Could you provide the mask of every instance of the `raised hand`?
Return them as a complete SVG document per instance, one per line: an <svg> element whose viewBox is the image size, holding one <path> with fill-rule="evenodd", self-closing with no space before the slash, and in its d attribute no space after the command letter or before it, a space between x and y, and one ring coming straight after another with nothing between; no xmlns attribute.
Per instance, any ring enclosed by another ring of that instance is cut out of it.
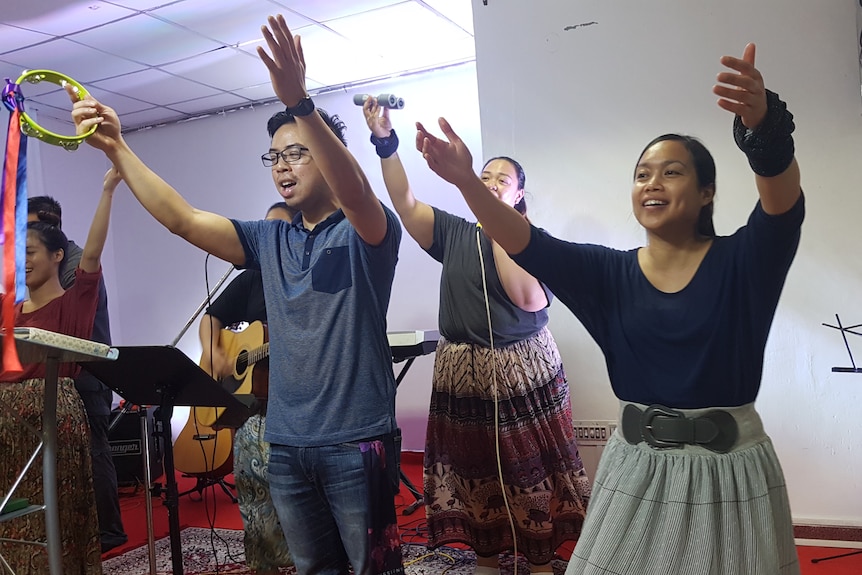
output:
<svg viewBox="0 0 862 575"><path fill-rule="evenodd" d="M111 108L102 104L90 95L81 100L73 86L66 84L65 89L73 103L71 116L76 127L76 135L84 134L94 125L99 125L98 129L86 139L87 143L99 150L106 151L117 144L122 138L120 121L115 111Z"/></svg>
<svg viewBox="0 0 862 575"><path fill-rule="evenodd" d="M284 104L289 107L294 107L307 96L305 84L305 71L306 67L301 42L299 36L294 37L287 26L284 18L280 13L277 17L269 16L268 21L269 27L263 25L261 30L272 54L271 58L263 47L257 47L258 55L267 67L270 73L271 81L275 93Z"/></svg>
<svg viewBox="0 0 862 575"><path fill-rule="evenodd" d="M430 169L445 180L457 186L471 178L476 178L472 166L472 156L468 148L443 117L437 120L446 140L440 139L428 132L422 124L417 122L416 148L421 152Z"/></svg>
<svg viewBox="0 0 862 575"><path fill-rule="evenodd" d="M369 96L364 102L362 107L366 122L373 135L379 138L385 138L390 136L392 128L391 122L389 116L389 108L383 107L381 115L380 111L380 107L375 97Z"/></svg>
<svg viewBox="0 0 862 575"><path fill-rule="evenodd" d="M105 174L103 182L103 191L112 195L116 188L122 180L122 177L114 166L110 167Z"/></svg>
<svg viewBox="0 0 862 575"><path fill-rule="evenodd" d="M731 56L723 56L720 60L721 64L735 71L731 72L727 71L719 73L717 77L718 84L713 87L713 92L720 97L717 103L722 108L739 116L744 126L750 129L756 128L762 121L766 114L767 108L766 92L762 75L755 67L755 53L756 47L752 42L745 47L742 59Z"/></svg>

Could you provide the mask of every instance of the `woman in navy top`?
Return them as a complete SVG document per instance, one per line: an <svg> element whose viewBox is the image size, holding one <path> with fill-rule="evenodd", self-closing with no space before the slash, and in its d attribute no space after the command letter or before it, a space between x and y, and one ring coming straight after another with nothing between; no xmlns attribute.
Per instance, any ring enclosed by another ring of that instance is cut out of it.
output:
<svg viewBox="0 0 862 575"><path fill-rule="evenodd" d="M720 62L731 70L720 73L714 90L720 107L734 114L734 137L754 171L759 200L745 226L729 237L717 237L711 224L716 172L710 152L694 138L672 134L658 137L645 147L635 167L632 200L634 215L647 232L647 246L629 251L565 242L535 228L491 197L470 172L470 153L442 118L440 124L449 142L433 137L420 124L417 144L433 171L457 186L489 234L527 271L545 283L582 322L604 353L612 386L621 404L621 424L602 455L584 528L566 574L655 573L720 574L799 574L785 481L772 445L753 406L760 384L765 344L784 282L798 245L804 206L792 137L793 118L777 95L766 90L754 63L755 47L749 44L742 59L726 56Z"/></svg>

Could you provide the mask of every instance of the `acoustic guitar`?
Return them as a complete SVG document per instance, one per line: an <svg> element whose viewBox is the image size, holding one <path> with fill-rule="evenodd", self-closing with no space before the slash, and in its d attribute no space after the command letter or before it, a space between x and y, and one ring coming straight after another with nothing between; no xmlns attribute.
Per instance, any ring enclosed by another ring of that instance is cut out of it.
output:
<svg viewBox="0 0 862 575"><path fill-rule="evenodd" d="M203 407L191 407L188 421L174 443L175 468L186 475L223 477L233 470L233 429L218 428L217 421L225 408ZM267 327L261 322L255 321L241 331L221 330L219 346L228 358L233 358L233 373L218 382L226 389L234 394L252 394L260 398L266 398L268 394L268 367L269 348ZM208 372L211 366L200 365Z"/></svg>

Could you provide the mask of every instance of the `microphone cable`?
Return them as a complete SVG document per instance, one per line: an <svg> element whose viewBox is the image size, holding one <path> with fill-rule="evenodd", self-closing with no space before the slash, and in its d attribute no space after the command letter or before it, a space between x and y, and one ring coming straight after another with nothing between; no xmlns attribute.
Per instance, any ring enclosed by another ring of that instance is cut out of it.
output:
<svg viewBox="0 0 862 575"><path fill-rule="evenodd" d="M518 551L516 530L503 475L500 446L500 436L499 427L500 423L499 406L499 395L496 374L497 366L489 299L485 269L485 264L481 241L482 229L481 223L476 224L476 237L480 266L488 329L492 367L491 371L492 383L492 392L494 401L495 451L498 477L509 524L513 540L513 575L518 575Z"/></svg>

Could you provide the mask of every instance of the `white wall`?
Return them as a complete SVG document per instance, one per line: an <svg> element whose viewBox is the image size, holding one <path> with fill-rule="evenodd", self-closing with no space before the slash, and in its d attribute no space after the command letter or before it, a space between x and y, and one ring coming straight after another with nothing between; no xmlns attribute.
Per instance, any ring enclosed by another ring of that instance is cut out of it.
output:
<svg viewBox="0 0 862 575"><path fill-rule="evenodd" d="M123 185L115 196L111 236L104 260L114 340L117 345L158 345L171 343L207 293L204 272L205 253L170 234L147 214ZM262 218L267 207L279 199L268 168L263 167L258 157L270 147L265 122L284 106L271 105L128 134L126 139L139 156L194 206L230 217L249 219ZM435 126L439 114L464 127L462 136L475 150L480 148L475 65L466 65L394 80L355 90L316 96L316 104L346 121L349 147L360 162L381 199L391 207L361 109L352 103L353 93L395 93L406 100L406 108L392 113L393 124L401 139L400 154L417 196L453 213L470 214L457 191L430 172L414 147L415 121ZM64 227L70 237L83 243L101 187L101 179L108 165L102 154L85 145L74 153L32 142L31 147L41 146L45 193L55 196L64 206ZM404 233L388 317L390 330L436 329L440 267ZM398 421L404 432L404 448L423 450L434 355L417 358L397 394ZM196 322L177 346L197 362L200 355ZM230 265L210 257L209 286L213 287ZM178 409L174 427L185 423L187 411ZM49 126L58 133L70 133L70 126Z"/></svg>
<svg viewBox="0 0 862 575"><path fill-rule="evenodd" d="M633 167L643 146L656 135L676 131L699 136L714 154L718 168L716 227L724 235L743 225L757 198L751 172L731 137L731 116L717 107L711 91L723 54L740 55L747 41L758 43L757 64L769 86L784 98L797 119L796 144L808 209L801 247L787 282L769 340L762 390L757 403L786 472L795 521L862 525L862 374L832 374L831 366L850 364L839 333L821 326L838 312L846 323L862 323L862 258L859 254L862 203L857 174L862 148L862 132L856 3L851 0L672 1L608 0L555 1L473 0L484 154L508 152L523 162L532 194L531 218L561 238L627 248L643 244L643 234L631 214L629 195ZM564 306L553 305L551 326L561 349L571 385L575 418L608 419L616 417L617 409L599 349ZM858 360L862 359L862 341L851 336Z"/></svg>

